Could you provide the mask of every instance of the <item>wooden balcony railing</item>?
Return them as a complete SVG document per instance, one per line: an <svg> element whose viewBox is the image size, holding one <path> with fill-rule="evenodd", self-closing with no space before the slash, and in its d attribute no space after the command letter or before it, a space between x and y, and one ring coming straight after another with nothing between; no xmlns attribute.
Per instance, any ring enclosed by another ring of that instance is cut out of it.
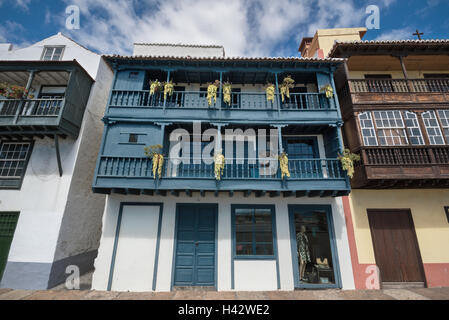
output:
<svg viewBox="0 0 449 320"><path fill-rule="evenodd" d="M7 100L0 100L0 117L16 116L17 115L21 117L52 117L59 116L63 105L64 99L28 99L24 100L16 99L9 99Z"/></svg>
<svg viewBox="0 0 449 320"><path fill-rule="evenodd" d="M150 96L149 91L137 91L113 90L110 102L110 107L131 107L136 108L143 107L162 108L205 109L209 108L207 97L207 93L196 91L176 91L164 101L164 97L161 93ZM281 110L324 110L335 109L335 105L331 103L331 99L326 98L325 93L291 93L290 98L281 104ZM230 106L222 102L220 106L224 109L249 110L278 110L276 99L275 102L267 101L266 93L254 92L232 93ZM213 103L212 108L218 108L220 104L219 98Z"/></svg>
<svg viewBox="0 0 449 320"><path fill-rule="evenodd" d="M350 79L349 84L351 93L449 93L449 79L409 79L408 81L404 79L363 79L359 80L355 79Z"/></svg>
<svg viewBox="0 0 449 320"><path fill-rule="evenodd" d="M359 164L378 166L402 166L449 165L449 146L416 146L414 147L365 147L361 148L362 162Z"/></svg>
<svg viewBox="0 0 449 320"><path fill-rule="evenodd" d="M277 160L271 159L264 160L252 159L227 159L222 178L224 180L245 180L249 179L264 180L277 180L281 179L281 175ZM336 159L294 159L289 161L289 168L291 176L288 180L346 180L346 174L342 168L340 160ZM144 157L125 157L101 156L99 168L97 174L98 177L118 178L146 178L153 179L152 167L152 163L151 159ZM215 179L214 168L214 163L207 164L203 161L189 164L179 163L170 159L165 160L163 172L163 179Z"/></svg>

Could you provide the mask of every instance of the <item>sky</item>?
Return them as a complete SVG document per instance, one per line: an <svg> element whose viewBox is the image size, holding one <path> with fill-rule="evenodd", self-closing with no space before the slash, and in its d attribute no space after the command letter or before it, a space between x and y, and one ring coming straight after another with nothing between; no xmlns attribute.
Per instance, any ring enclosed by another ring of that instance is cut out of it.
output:
<svg viewBox="0 0 449 320"><path fill-rule="evenodd" d="M317 29L341 27L364 27L369 16L366 12L368 5L376 5L380 10L380 28L369 30L364 40L417 39L413 34L417 29L424 33L423 39L449 39L449 0L235 0L138 0L0 0L0 43L12 43L17 47L23 47L60 32L96 52L106 54L131 54L133 42L144 42L224 45L227 56L299 56L298 49L301 39L306 36L313 36ZM66 8L73 5L80 9L80 28L76 30L67 29L66 24L67 17Z"/></svg>

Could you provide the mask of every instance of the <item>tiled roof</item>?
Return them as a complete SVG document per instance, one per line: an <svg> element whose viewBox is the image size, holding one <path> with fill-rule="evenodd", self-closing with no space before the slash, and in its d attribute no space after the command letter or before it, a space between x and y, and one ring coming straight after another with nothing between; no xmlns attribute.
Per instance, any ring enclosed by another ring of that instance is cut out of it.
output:
<svg viewBox="0 0 449 320"><path fill-rule="evenodd" d="M337 58L328 58L324 59L320 58L290 57L191 57L169 56L133 56L111 55L104 55L103 57L108 60L112 60L116 59L121 60L173 60L196 61L222 61L226 62L228 61L235 62L239 61L252 62L313 62L322 63L331 62L336 63L343 62L345 59Z"/></svg>
<svg viewBox="0 0 449 320"><path fill-rule="evenodd" d="M343 48L366 48L380 46L388 46L397 48L400 47L431 47L444 45L449 47L449 39L432 39L428 40L376 40L354 41L335 41L334 45L329 54L329 58L335 55L338 49Z"/></svg>
<svg viewBox="0 0 449 320"><path fill-rule="evenodd" d="M181 44L163 43L134 43L134 45L151 46L163 46L182 47L202 48L220 48L220 49L224 48L223 46L219 45L205 45L185 44Z"/></svg>

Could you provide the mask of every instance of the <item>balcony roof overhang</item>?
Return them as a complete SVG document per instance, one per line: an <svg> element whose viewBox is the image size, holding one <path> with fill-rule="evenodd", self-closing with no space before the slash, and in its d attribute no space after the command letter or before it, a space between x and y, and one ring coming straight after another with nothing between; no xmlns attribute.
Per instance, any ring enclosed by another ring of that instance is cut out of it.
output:
<svg viewBox="0 0 449 320"><path fill-rule="evenodd" d="M103 57L108 64L112 67L118 68L123 65L139 67L138 66L163 68L169 70L184 69L189 67L196 68L214 69L220 71L253 70L258 71L269 70L272 72L278 72L295 70L302 71L323 69L322 70L337 68L345 59L333 58L324 59L316 58L282 57L227 57L229 58L221 57L193 58L189 57L161 56L133 56L107 55Z"/></svg>
<svg viewBox="0 0 449 320"><path fill-rule="evenodd" d="M39 72L69 72L73 70L77 70L83 73L94 82L96 82L83 67L79 64L77 60L59 61L50 61L32 60L34 61L26 60L0 60L0 72L28 72L32 70Z"/></svg>
<svg viewBox="0 0 449 320"><path fill-rule="evenodd" d="M396 55L400 56L417 55L449 55L449 39L447 40L398 40L376 41L360 41L336 42L330 52L328 57L335 58L347 58L358 55L366 56L375 55Z"/></svg>

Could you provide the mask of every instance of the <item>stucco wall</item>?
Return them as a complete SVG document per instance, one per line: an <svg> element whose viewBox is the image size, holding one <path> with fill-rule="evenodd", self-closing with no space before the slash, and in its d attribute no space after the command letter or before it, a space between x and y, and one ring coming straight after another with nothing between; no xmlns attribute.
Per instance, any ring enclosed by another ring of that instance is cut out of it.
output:
<svg viewBox="0 0 449 320"><path fill-rule="evenodd" d="M63 61L77 60L89 74L95 80L101 56L82 47L75 42L66 37L61 34L57 34L53 36L36 43L24 48L18 49L14 49L10 51L0 51L0 60L22 60L26 61L33 60L41 60L43 52L45 46L65 46L65 48L62 59Z"/></svg>
<svg viewBox="0 0 449 320"><path fill-rule="evenodd" d="M444 207L449 205L449 190L439 189L415 189L411 190L353 190L350 196L350 206L354 228L354 233L359 263L369 265L375 265L375 258L368 218L367 209L410 209L414 223L419 246L426 273L427 282L429 286L449 285L449 251L448 247L449 241L449 224L445 214Z"/></svg>
<svg viewBox="0 0 449 320"><path fill-rule="evenodd" d="M0 54L0 59L11 60L40 60L45 45L66 45L62 60L72 60L76 58L92 77L97 78L91 93L79 137L75 140L71 138L59 139L63 177L59 176L54 139L36 139L21 190L0 190L0 211L10 211L21 212L12 243L5 271L0 286L21 289L45 289L64 280L65 264L79 264L83 273L85 265L92 265L100 234L101 220L104 204L104 197L91 193L91 182L103 126L99 119L102 117L109 91L112 73L104 63L99 67L100 56L80 46L59 34L28 47Z"/></svg>
<svg viewBox="0 0 449 320"><path fill-rule="evenodd" d="M102 59L97 74L97 78L92 90L86 110L80 136L80 145L73 177L71 183L66 206L59 234L58 242L55 254L55 261L71 256L98 249L101 232L101 223L105 200L105 196L100 194L94 194L91 188L98 152L100 147L103 128L103 124L102 119L107 102L112 81L113 73Z"/></svg>
<svg viewBox="0 0 449 320"><path fill-rule="evenodd" d="M293 270L288 213L288 204L332 204L332 212L343 287L345 289L354 289L354 282L343 208L341 198L273 198L267 197L257 198L253 196L246 198L237 193L232 198L227 194L220 194L218 198L208 194L204 198L195 192L191 198L181 194L179 197L141 196L132 196L112 195L107 197L106 205L103 220L103 230L98 257L95 262L95 269L92 287L96 290L106 290L107 288L120 205L123 202L164 203L158 263L156 291L170 291L172 278L173 255L176 209L176 203L218 203L218 255L217 286L219 291L230 291L232 286L231 259L231 204L274 204L276 212L276 226L278 250L280 290L294 290ZM234 273L235 285L235 290L277 290L277 272L272 272L268 275L265 268L268 262L271 271L273 265L268 261L236 261ZM252 277L241 280L250 268L253 272Z"/></svg>

